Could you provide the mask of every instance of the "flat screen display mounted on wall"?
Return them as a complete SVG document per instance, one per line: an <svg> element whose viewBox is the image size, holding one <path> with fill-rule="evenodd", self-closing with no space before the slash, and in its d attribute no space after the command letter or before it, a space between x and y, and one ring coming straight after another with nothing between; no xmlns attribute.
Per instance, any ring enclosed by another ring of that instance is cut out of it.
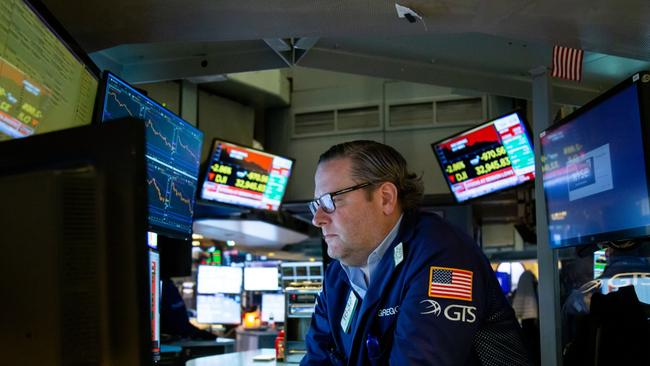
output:
<svg viewBox="0 0 650 366"><path fill-rule="evenodd" d="M535 167L533 147L529 132L522 114L518 112L512 112L432 144L432 148L442 170L446 181L453 195L457 202L463 202L520 185L535 180Z"/></svg>
<svg viewBox="0 0 650 366"><path fill-rule="evenodd" d="M292 170L294 163L293 159L288 158L221 140L215 138L212 148L200 195L200 199L226 204L265 210L278 211L282 202Z"/></svg>
<svg viewBox="0 0 650 366"><path fill-rule="evenodd" d="M633 239L650 236L650 215L648 173L648 120L650 116L649 97L650 74L643 72L629 78L549 128L540 134L543 168L543 180L546 202L550 246L554 248Z"/></svg>

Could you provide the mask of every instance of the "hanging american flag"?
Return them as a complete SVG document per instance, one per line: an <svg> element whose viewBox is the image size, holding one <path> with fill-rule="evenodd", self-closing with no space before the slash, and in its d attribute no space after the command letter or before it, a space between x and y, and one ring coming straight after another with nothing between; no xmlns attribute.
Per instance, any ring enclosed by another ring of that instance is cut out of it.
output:
<svg viewBox="0 0 650 366"><path fill-rule="evenodd" d="M472 300L472 284L473 272L465 270L453 268L430 266L430 276L429 297L449 298L470 301Z"/></svg>
<svg viewBox="0 0 650 366"><path fill-rule="evenodd" d="M577 81L581 81L582 71L582 64L584 53L583 49L577 49L555 45L553 49L553 63L552 76L558 78Z"/></svg>

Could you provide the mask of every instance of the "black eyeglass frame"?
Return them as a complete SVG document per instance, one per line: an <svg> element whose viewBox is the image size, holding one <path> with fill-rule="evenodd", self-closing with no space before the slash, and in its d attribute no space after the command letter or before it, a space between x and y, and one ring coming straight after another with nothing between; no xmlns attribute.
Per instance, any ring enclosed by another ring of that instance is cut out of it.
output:
<svg viewBox="0 0 650 366"><path fill-rule="evenodd" d="M354 191L375 184L372 182L367 182L359 184L346 188L333 192L326 193L315 199L309 202L309 208L313 215L315 215L319 207L321 207L325 213L331 214L335 212L336 206L333 197ZM322 204L324 197L328 197L329 201L331 202L332 208L331 210L325 205Z"/></svg>

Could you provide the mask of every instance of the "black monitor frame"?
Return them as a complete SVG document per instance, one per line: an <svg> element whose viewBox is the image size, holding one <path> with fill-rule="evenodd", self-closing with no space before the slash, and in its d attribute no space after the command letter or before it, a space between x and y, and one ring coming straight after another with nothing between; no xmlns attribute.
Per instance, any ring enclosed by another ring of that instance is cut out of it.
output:
<svg viewBox="0 0 650 366"><path fill-rule="evenodd" d="M506 190L530 186L532 186L537 178L532 179L512 186L495 190L495 191L461 201L459 201L453 191L444 171L443 165L440 158L435 150L435 146L446 140L448 140L455 137L477 128L485 126L499 119L509 115L516 114L524 127L526 136L531 145L531 148L534 152L534 141L532 138L532 131L525 115L525 111L519 108L512 111L505 113L474 126L467 128L452 135L431 143L431 148L439 167L451 195L457 204L465 204L484 199L484 198L501 193Z"/></svg>
<svg viewBox="0 0 650 366"><path fill-rule="evenodd" d="M294 174L296 159L282 155L258 149L224 139L216 137L212 140L210 149L206 160L202 166L199 177L200 179L197 189L197 202L214 207L228 207L237 208L243 210L248 210L252 212L278 212L282 210L282 204L284 203L286 195L286 190L289 186L291 179ZM275 156L292 161L291 171L279 206L277 210L272 210L262 209L255 207L224 202L217 201L203 198L201 193L207 176L209 167L212 162L216 142L222 142L235 145L242 148Z"/></svg>
<svg viewBox="0 0 650 366"><path fill-rule="evenodd" d="M640 117L645 164L646 182L649 196L650 194L650 101L650 71L641 71L629 77L597 97L567 116L558 121L540 133L540 137L555 130L560 127L570 123L619 92L631 85L636 84ZM600 243L634 240L650 237L650 226L646 226L606 232L587 236L579 239L574 237L564 240L557 246L551 246L557 248L572 246L587 246ZM548 197L544 194L547 218L549 217L548 206ZM540 149L543 157L543 145L541 145Z"/></svg>

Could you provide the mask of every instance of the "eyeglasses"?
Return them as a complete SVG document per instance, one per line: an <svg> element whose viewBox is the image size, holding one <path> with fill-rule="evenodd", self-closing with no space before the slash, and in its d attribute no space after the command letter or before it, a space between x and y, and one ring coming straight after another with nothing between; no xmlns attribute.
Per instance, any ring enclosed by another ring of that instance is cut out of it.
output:
<svg viewBox="0 0 650 366"><path fill-rule="evenodd" d="M309 203L309 208L314 216L320 206L323 210L323 211L329 214L333 213L336 209L333 197L357 190L368 186L374 183L370 182L366 182L334 192L326 193L314 200Z"/></svg>

